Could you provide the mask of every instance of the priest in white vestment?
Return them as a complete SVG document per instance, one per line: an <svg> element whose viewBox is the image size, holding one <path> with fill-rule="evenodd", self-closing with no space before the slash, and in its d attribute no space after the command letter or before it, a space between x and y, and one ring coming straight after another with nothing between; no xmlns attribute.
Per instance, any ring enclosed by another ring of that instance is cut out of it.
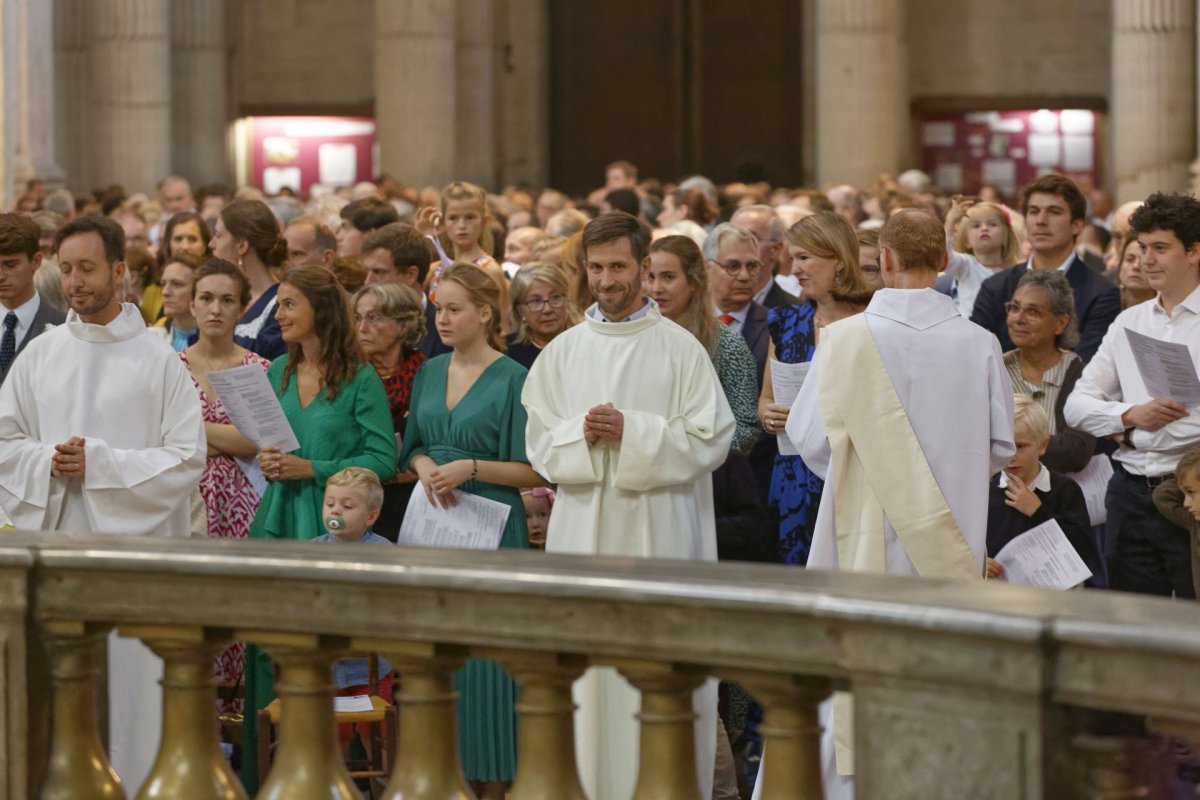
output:
<svg viewBox="0 0 1200 800"><path fill-rule="evenodd" d="M944 233L935 217L914 209L893 215L881 232L881 270L886 288L876 292L864 313L823 328L814 363L787 419L786 430L808 466L825 481L807 568L974 580L983 578L990 477L1006 465L1014 453L1012 387L995 336L961 317L950 298L933 290L938 271L945 266ZM836 712L822 746L827 799L852 797L852 754L848 715Z"/></svg>
<svg viewBox="0 0 1200 800"><path fill-rule="evenodd" d="M165 343L148 332L137 306L119 303L118 288L124 283L123 231L110 219L93 216L71 221L60 230L55 244L71 309L65 323L35 338L15 360L0 390L0 512L18 529L130 535L189 536L189 498L198 483L207 453L199 397L181 360ZM149 772L157 749L161 719L161 662L141 642L112 635L109 640L110 749L112 763L131 797Z"/></svg>
<svg viewBox="0 0 1200 800"><path fill-rule="evenodd" d="M716 543L711 474L727 457L735 422L707 352L688 331L663 317L641 290L642 270L648 265L649 229L633 217L616 211L594 219L584 230L585 266L596 305L589 309L585 321L559 335L540 353L526 380L522 400L528 411L527 453L535 470L559 487L545 545L548 552L715 561ZM591 800L628 800L633 794L638 764L637 692L612 669L591 669L576 685L576 747L583 786ZM716 681L696 691L698 778L704 798L711 795L716 734Z"/></svg>

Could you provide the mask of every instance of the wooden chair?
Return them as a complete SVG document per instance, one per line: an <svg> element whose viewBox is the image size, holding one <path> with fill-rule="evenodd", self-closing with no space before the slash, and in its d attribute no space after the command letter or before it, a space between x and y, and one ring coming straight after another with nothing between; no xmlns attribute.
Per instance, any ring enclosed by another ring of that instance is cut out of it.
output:
<svg viewBox="0 0 1200 800"><path fill-rule="evenodd" d="M368 694L372 707L371 711L353 712L335 712L335 724L369 725L369 735L364 743L367 753L365 759L347 760L347 769L351 779L368 779L371 783L370 797L376 797L376 788L385 784L390 775L397 748L397 709L379 696L379 656L371 653L368 657ZM271 764L273 735L280 721L281 701L277 698L258 713L258 728L257 755L260 781L265 780Z"/></svg>

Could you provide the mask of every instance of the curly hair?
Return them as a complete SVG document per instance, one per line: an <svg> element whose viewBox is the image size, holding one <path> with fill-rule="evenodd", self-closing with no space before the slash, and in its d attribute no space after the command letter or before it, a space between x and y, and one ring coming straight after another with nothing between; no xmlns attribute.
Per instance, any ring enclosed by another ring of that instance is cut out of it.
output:
<svg viewBox="0 0 1200 800"><path fill-rule="evenodd" d="M1189 249L1200 240L1200 201L1189 195L1156 193L1148 197L1145 203L1134 212L1129 221L1131 231L1135 234L1144 234L1155 230L1170 231L1179 239L1185 250Z"/></svg>
<svg viewBox="0 0 1200 800"><path fill-rule="evenodd" d="M334 401L342 388L349 383L365 360L358 344L352 322L352 312L348 297L333 274L321 267L307 266L288 271L280 281L280 286L290 286L298 290L312 307L314 316L314 333L322 345L318 367L329 400ZM283 373L279 390L281 397L304 357L302 347L298 342L288 343L288 362Z"/></svg>
<svg viewBox="0 0 1200 800"><path fill-rule="evenodd" d="M418 292L407 285L399 284L377 284L363 286L353 296L351 306L356 315L359 299L370 295L376 302L376 313L393 320L400 326L401 332L400 339L404 353L412 353L419 349L426 333L426 319Z"/></svg>

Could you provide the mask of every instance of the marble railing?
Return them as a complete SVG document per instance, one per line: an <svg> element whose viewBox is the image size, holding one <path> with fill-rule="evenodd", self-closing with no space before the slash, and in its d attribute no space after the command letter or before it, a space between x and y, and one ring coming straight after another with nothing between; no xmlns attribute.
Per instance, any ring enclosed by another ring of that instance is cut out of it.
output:
<svg viewBox="0 0 1200 800"><path fill-rule="evenodd" d="M328 664L349 652L382 652L399 673L399 751L385 798L470 798L455 757L453 672L469 656L497 659L520 685L520 760L510 799L571 800L584 797L575 770L570 684L589 665L615 666L643 693L637 800L697 799L689 691L708 675L739 682L763 705L767 756L761 779L766 800L821 797L816 704L834 687L854 693L857 798L1059 798L1155 796L1146 765L1150 739L1111 734L1141 728L1146 719L1178 736L1189 737L1200 720L1200 610L1195 605L1099 592L1050 593L993 583L964 584L738 565L551 556L533 552L463 552L193 540L94 538L10 534L0 540L0 711L0 787L7 798L245 798L218 750L211 665L214 653L228 641L256 642L273 655L280 669L277 687L283 706L275 764L259 798L358 797L336 751ZM96 701L102 644L111 628L142 639L164 659L164 726L158 761L145 786L123 786L105 758Z"/></svg>

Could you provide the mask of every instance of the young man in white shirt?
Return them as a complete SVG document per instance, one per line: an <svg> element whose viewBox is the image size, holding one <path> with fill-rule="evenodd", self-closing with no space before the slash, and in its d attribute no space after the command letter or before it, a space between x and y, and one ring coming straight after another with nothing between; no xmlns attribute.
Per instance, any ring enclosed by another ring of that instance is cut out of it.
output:
<svg viewBox="0 0 1200 800"><path fill-rule="evenodd" d="M1159 340L1187 345L1193 365L1200 370L1200 202L1189 196L1154 194L1131 216L1131 231L1142 247L1144 274L1158 297L1125 310L1117 317L1065 405L1067 423L1098 436L1109 436L1122 442L1114 457L1116 470L1108 488L1105 545L1111 589L1190 598L1194 596L1188 532L1163 519L1152 502L1152 490L1173 475L1177 462L1188 448L1200 442L1200 407L1189 408L1177 399L1149 394L1130 349L1129 330Z"/></svg>
<svg viewBox="0 0 1200 800"><path fill-rule="evenodd" d="M66 317L62 312L43 302L35 289L34 276L42 261L40 249L40 228L31 218L13 213L0 214L0 384L4 380L13 361L29 342L49 326L61 324Z"/></svg>

